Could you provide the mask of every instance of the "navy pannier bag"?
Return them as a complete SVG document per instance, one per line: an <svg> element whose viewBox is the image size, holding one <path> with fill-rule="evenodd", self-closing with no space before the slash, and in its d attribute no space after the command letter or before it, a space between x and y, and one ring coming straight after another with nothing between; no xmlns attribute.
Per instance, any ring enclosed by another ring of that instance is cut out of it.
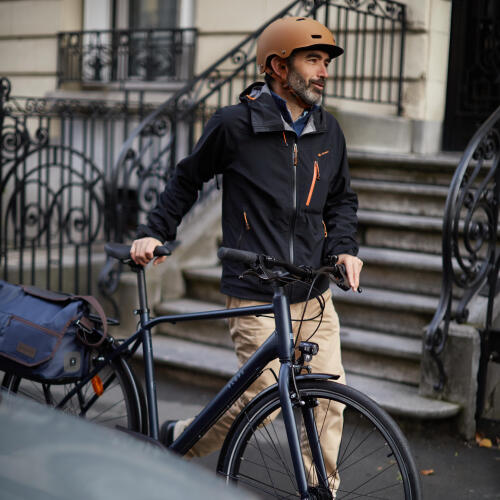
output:
<svg viewBox="0 0 500 500"><path fill-rule="evenodd" d="M18 286L0 280L0 370L23 377L41 381L62 382L79 379L89 371L89 353L91 348L100 345L107 335L107 324L104 312L98 301L93 296L81 296L58 293L29 286ZM91 306L97 314L95 323L91 317ZM102 333L96 329L96 323L102 324Z"/></svg>

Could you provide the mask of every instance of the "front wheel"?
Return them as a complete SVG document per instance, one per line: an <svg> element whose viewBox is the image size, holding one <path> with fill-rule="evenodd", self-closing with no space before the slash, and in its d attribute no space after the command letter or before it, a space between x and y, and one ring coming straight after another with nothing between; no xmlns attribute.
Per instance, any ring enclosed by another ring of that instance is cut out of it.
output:
<svg viewBox="0 0 500 500"><path fill-rule="evenodd" d="M2 389L8 392L18 394L43 404L49 405L68 413L76 415L100 424L111 427L119 426L133 431L142 432L147 424L144 420L141 405L142 398L141 387L136 381L134 374L125 359L118 357L100 370L96 377L76 390L74 394L68 398L69 393L77 387L75 383L54 383L34 381L8 373L3 374Z"/></svg>
<svg viewBox="0 0 500 500"><path fill-rule="evenodd" d="M418 500L420 496L419 477L406 440L394 420L370 398L347 386L326 380L303 380L298 382L301 403L297 403L294 409L295 419L301 442L302 455L311 499L395 499ZM218 469L228 480L243 488L249 488L261 498L300 498L294 474L284 423L281 415L279 394L276 387L255 398L243 411L233 425L221 452Z"/></svg>

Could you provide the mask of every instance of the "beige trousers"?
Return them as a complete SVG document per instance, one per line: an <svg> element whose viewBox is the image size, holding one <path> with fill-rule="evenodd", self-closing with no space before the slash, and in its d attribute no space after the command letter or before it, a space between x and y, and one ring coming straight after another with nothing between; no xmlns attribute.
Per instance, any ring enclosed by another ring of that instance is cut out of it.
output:
<svg viewBox="0 0 500 500"><path fill-rule="evenodd" d="M331 294L328 289L323 295L325 306L321 323L318 330L310 340L319 344L319 352L309 363L314 373L326 373L340 375L339 382L345 383L345 376L341 360L339 329L339 320L331 299ZM187 453L186 457L204 456L220 448L233 421L252 398L269 386L277 382L272 370L277 376L280 366L279 360L275 359L270 363L261 375L191 450ZM275 329L274 317L265 317L246 316L229 319L230 332L240 365L244 364L255 351ZM342 430L343 417L342 419L343 405L338 404L328 406L328 416L325 421L324 414L327 408L315 407L316 422L322 422L322 445L328 475L334 474ZM317 299L313 299L308 302L304 319L317 318L302 322L299 332L300 321L306 302L291 305L292 328L296 338L298 334L298 342L307 340L316 329L320 318L321 307ZM227 306L231 308L264 304L259 302L227 297ZM192 422L193 418L177 422L174 434L175 439ZM306 470L310 470L310 460L307 452L303 451Z"/></svg>

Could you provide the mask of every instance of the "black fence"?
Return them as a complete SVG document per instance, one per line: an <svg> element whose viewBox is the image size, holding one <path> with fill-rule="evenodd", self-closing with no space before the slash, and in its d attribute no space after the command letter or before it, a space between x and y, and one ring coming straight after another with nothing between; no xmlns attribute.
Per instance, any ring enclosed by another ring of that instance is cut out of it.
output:
<svg viewBox="0 0 500 500"><path fill-rule="evenodd" d="M194 53L197 34L196 29L138 29L136 30L112 30L65 32L58 34L58 77L59 85L65 82L95 83L132 82L155 82L186 81L193 77Z"/></svg>
<svg viewBox="0 0 500 500"><path fill-rule="evenodd" d="M124 187L117 180L113 167L115 158L128 134L152 109L143 103L143 94L126 94L120 103L62 99L41 99L12 97L9 79L0 78L0 262L2 278L14 282L30 283L43 287L81 293L91 293L95 290L98 272L103 263L102 246L105 241L125 238L123 233L117 234L116 219L124 221L122 231L132 234L143 213L156 201L151 190L152 184L156 193L164 187L164 173L159 166L143 170Z"/></svg>
<svg viewBox="0 0 500 500"><path fill-rule="evenodd" d="M398 115L403 114L402 97L403 71L406 31L406 6L398 2L379 0L330 0L318 11L315 17L333 30L337 42L345 51L345 55L333 64L333 76L327 84L326 97L348 99L358 101L396 105Z"/></svg>

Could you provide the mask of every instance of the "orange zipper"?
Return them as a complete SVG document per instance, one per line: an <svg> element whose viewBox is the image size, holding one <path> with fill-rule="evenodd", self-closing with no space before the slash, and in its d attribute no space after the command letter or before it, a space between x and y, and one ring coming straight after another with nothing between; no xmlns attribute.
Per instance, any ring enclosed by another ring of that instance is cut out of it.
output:
<svg viewBox="0 0 500 500"><path fill-rule="evenodd" d="M315 187L316 181L320 179L320 175L318 162L316 160L314 163L314 172L312 181L308 197L306 202L306 206L309 206L313 193Z"/></svg>
<svg viewBox="0 0 500 500"><path fill-rule="evenodd" d="M246 230L249 231L251 228L249 223L248 220L247 215L245 210L243 213L243 214L245 225Z"/></svg>

